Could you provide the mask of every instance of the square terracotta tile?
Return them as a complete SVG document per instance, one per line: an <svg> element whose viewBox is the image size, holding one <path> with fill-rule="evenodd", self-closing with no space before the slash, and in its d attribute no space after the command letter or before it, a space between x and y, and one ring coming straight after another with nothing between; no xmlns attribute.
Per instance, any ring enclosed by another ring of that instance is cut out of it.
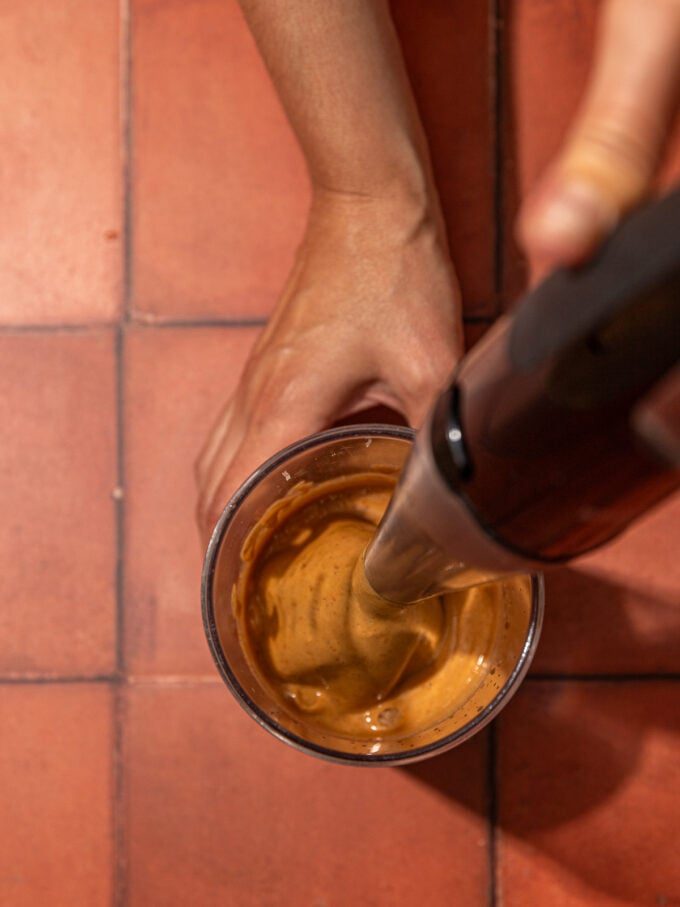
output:
<svg viewBox="0 0 680 907"><path fill-rule="evenodd" d="M500 718L499 745L500 900L508 907L533 907L545 904L567 907L607 907L626 904L673 905L680 891L680 863L677 858L677 822L680 806L680 685L673 682L627 683L528 683Z"/></svg>
<svg viewBox="0 0 680 907"><path fill-rule="evenodd" d="M302 233L308 201L307 180L302 158L235 0L196 0L190 3L166 3L155 0L133 0L134 122L133 284L134 310L139 318L252 317L269 313L280 291Z"/></svg>
<svg viewBox="0 0 680 907"><path fill-rule="evenodd" d="M0 903L13 907L34 907L48 904L52 907L97 907L111 904L113 871L112 816L112 737L111 690L105 685L16 684L0 689L0 725L3 731L0 752Z"/></svg>
<svg viewBox="0 0 680 907"><path fill-rule="evenodd" d="M129 907L234 904L244 907L286 907L290 905L409 904L448 905L452 903L480 907L487 903L486 820L480 816L484 802L484 741L481 737L446 756L446 765L426 764L416 773L398 769L364 770L331 765L295 751L268 735L243 713L221 684L175 686L135 684L129 691L125 753Z"/></svg>
<svg viewBox="0 0 680 907"><path fill-rule="evenodd" d="M680 661L680 563L677 556L677 541L680 536L680 496L675 497L647 517L618 540L598 552L581 559L570 567L546 573L546 609L544 629L532 670L556 673L632 673L677 672Z"/></svg>
<svg viewBox="0 0 680 907"><path fill-rule="evenodd" d="M3 109L2 145L3 227L0 242L0 322L8 324L35 324L110 321L117 315L120 289L121 166L119 99L119 3L115 0L65 0L56 4L48 0L24 0L3 6L0 48L4 74L0 96Z"/></svg>
<svg viewBox="0 0 680 907"><path fill-rule="evenodd" d="M91 675L112 671L115 660L115 506L112 494L116 485L116 453L114 340L112 332L0 333L0 423L3 428L3 441L0 445L0 492L5 516L0 524L0 573L3 591L0 612L0 675Z"/></svg>
<svg viewBox="0 0 680 907"><path fill-rule="evenodd" d="M189 674L214 674L202 627L200 612L200 574L203 552L195 522L196 493L192 466L218 413L234 389L256 332L252 329L165 329L139 328L128 333L125 355L126 518L125 533L126 563L125 603L126 653L127 668L133 673Z"/></svg>
<svg viewBox="0 0 680 907"><path fill-rule="evenodd" d="M495 314L494 287L494 183L493 86L490 79L492 64L490 6L484 3L454 2L421 4L398 0L391 6L420 113L428 140L436 179L447 223L451 250L463 293L465 311L469 314Z"/></svg>

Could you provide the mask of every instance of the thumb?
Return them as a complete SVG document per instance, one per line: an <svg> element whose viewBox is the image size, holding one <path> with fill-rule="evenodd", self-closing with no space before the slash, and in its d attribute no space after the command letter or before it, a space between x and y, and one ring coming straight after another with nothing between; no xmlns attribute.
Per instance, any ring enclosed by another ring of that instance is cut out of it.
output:
<svg viewBox="0 0 680 907"><path fill-rule="evenodd" d="M680 78L680 3L676 0L608 0L603 11L593 71L582 106L561 154L524 208L519 221L519 237L531 260L544 268L564 264L574 264L588 256L625 211L641 199L649 188L675 109Z"/></svg>
<svg viewBox="0 0 680 907"><path fill-rule="evenodd" d="M325 427L325 418L301 404L300 408L288 414L287 419L278 418L268 410L263 410L261 419L250 421L233 448L222 456L218 456L212 469L212 475L199 501L198 510L198 520L203 538L207 541L226 504L237 489L255 469L280 450L308 435L315 433Z"/></svg>
<svg viewBox="0 0 680 907"><path fill-rule="evenodd" d="M208 539L228 500L249 474L281 449L328 426L343 412L346 400L353 390L345 369L338 375L330 364L325 375L321 375L314 369L304 369L304 363L288 363L289 374L267 369L266 383L256 382L256 397L254 401L246 386L236 396L229 424L223 435L202 483L197 515L202 537Z"/></svg>

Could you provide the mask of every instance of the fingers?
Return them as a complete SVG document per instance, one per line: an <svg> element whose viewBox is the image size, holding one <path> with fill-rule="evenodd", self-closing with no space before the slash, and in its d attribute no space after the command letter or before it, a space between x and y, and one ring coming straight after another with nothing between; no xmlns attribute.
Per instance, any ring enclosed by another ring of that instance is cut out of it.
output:
<svg viewBox="0 0 680 907"><path fill-rule="evenodd" d="M227 416L223 422L216 426L206 448L205 453L196 464L196 479L199 493L196 512L197 520L202 537L207 540L217 517L208 511L217 489L236 452L242 443L245 427L245 423L242 413L234 400L226 409ZM209 453L209 459L202 459Z"/></svg>
<svg viewBox="0 0 680 907"><path fill-rule="evenodd" d="M240 379L239 387L234 395L227 403L219 415L195 464L195 475L200 494L204 495L210 484L210 477L216 473L216 461L229 462L242 439L245 424L244 412L248 410L248 396L242 400L244 390L255 384L257 370L258 354L263 345L270 328L269 324L259 338L251 352L249 360Z"/></svg>
<svg viewBox="0 0 680 907"><path fill-rule="evenodd" d="M680 2L676 0L607 0L603 12L592 74L581 109L563 150L525 207L519 222L520 239L533 262L543 268L576 263L588 256L625 211L638 202L649 188L677 103L680 74Z"/></svg>
<svg viewBox="0 0 680 907"><path fill-rule="evenodd" d="M208 539L228 500L251 472L277 451L306 436L326 428L338 419L370 405L387 405L404 412L413 427L421 425L437 393L448 380L454 357L448 353L402 364L391 381L365 380L366 371L362 368L355 375L347 363L352 357L326 362L322 373L318 367L306 368L304 362L290 361L286 372L275 377L276 369L265 360L261 368L250 371L216 426L197 464L197 480L199 487L197 518L204 542Z"/></svg>
<svg viewBox="0 0 680 907"><path fill-rule="evenodd" d="M203 539L207 542L228 501L237 489L254 470L276 452L294 442L323 428L323 424L307 422L302 420L298 422L287 421L255 433L245 433L231 459L219 459L216 463L211 483L199 500L198 515L199 526Z"/></svg>
<svg viewBox="0 0 680 907"><path fill-rule="evenodd" d="M195 473L196 481L199 487L206 481L213 461L218 451L221 447L229 431L234 405L233 397L227 403L219 415L195 463Z"/></svg>
<svg viewBox="0 0 680 907"><path fill-rule="evenodd" d="M253 470L277 451L291 443L325 428L343 413L356 396L344 359L336 364L329 364L324 374L304 360L290 359L282 370L265 355L257 368L251 370L244 379L230 407L226 409L227 420L217 426L197 468L199 495L197 518L203 538L207 540L231 495Z"/></svg>
<svg viewBox="0 0 680 907"><path fill-rule="evenodd" d="M456 309L457 292L452 267L438 236L427 225L404 238L398 223L394 240L391 211L377 231L373 212L363 227L361 214L333 225L332 219L307 233L294 270L272 319L253 350L232 403L225 408L195 468L199 487L198 521L204 538L211 532L229 498L253 470L282 447L325 428L365 405L385 404L407 414L414 424L419 424L436 388L448 373L459 350L459 320Z"/></svg>
<svg viewBox="0 0 680 907"><path fill-rule="evenodd" d="M401 393L398 409L402 410L407 417L409 425L418 430L424 423L430 410L438 396L448 384L451 378L453 366L447 367L445 363L449 360L442 360L443 367L436 369L426 368L430 363L422 363L425 367L418 369L412 377L407 393Z"/></svg>
<svg viewBox="0 0 680 907"><path fill-rule="evenodd" d="M394 371L384 368L388 378L388 387L396 394L397 404L396 408L405 414L411 426L418 429L423 425L430 410L437 398L451 382L455 367L464 352L463 323L457 320L451 333L430 338L427 348L427 354L413 357L408 361L394 363L397 367Z"/></svg>

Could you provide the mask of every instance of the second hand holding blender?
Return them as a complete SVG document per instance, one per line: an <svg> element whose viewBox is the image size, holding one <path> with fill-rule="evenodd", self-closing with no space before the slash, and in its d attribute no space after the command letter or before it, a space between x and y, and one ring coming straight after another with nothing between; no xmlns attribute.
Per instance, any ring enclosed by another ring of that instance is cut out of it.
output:
<svg viewBox="0 0 680 907"><path fill-rule="evenodd" d="M450 386L439 396L418 436L389 507L364 557L366 580L378 595L399 605L458 588L465 588L509 574L563 563L605 543L680 485L680 189L638 210L617 229L592 262L580 268L557 271L500 320L458 366Z"/></svg>

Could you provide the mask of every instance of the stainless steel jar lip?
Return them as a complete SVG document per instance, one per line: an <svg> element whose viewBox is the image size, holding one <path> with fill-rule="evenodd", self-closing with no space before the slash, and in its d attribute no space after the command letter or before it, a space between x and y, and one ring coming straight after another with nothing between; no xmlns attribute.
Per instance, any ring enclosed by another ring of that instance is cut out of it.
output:
<svg viewBox="0 0 680 907"><path fill-rule="evenodd" d="M413 442L415 435L413 429L383 424L366 424L330 429L307 437L284 448L266 461L246 479L227 504L211 535L204 561L201 580L201 596L203 624L210 650L220 675L239 704L254 720L275 737L301 751L338 764L364 766L402 765L419 761L444 752L461 743L485 726L510 700L529 668L541 631L544 607L544 587L542 574L532 574L532 604L530 622L525 642L516 665L506 682L491 702L476 716L452 734L424 746L396 753L374 755L346 753L308 741L283 727L253 702L234 675L222 650L215 620L212 587L217 557L223 537L234 515L255 486L293 455L334 440L381 437Z"/></svg>

